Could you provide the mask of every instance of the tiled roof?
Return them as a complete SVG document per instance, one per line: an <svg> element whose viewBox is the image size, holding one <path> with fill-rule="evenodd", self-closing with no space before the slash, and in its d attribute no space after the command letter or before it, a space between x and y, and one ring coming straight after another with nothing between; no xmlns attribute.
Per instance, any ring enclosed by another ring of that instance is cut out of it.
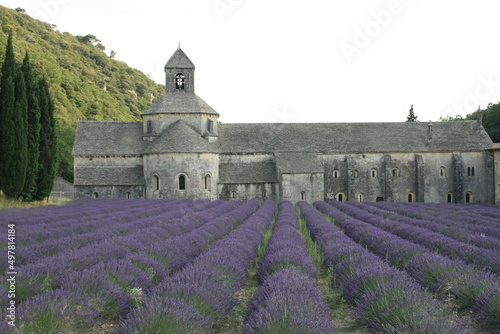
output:
<svg viewBox="0 0 500 334"><path fill-rule="evenodd" d="M96 167L75 167L75 174L74 185L85 185L94 186L105 185L128 186L144 185L145 184L142 166L130 167L115 167L117 166L109 167L100 166Z"/></svg>
<svg viewBox="0 0 500 334"><path fill-rule="evenodd" d="M181 48L179 47L170 58L167 62L165 66L165 68L190 68L194 69L195 67L191 60L190 60Z"/></svg>
<svg viewBox="0 0 500 334"><path fill-rule="evenodd" d="M202 99L196 95L192 93L181 91L174 91L164 95L158 99L143 113L143 115L158 114L180 114L195 113L220 115Z"/></svg>
<svg viewBox="0 0 500 334"><path fill-rule="evenodd" d="M78 121L73 149L73 156L100 155L140 155L142 152L142 135L143 133L142 122L123 122L101 121Z"/></svg>
<svg viewBox="0 0 500 334"><path fill-rule="evenodd" d="M222 153L282 152L346 153L426 152L459 151L480 151L492 148L492 142L484 129L478 126L477 121L459 121L455 122L440 122L432 123L430 136L428 123L419 122L405 123L287 123L219 124L219 141Z"/></svg>
<svg viewBox="0 0 500 334"><path fill-rule="evenodd" d="M179 120L166 129L160 136L152 142L145 142L144 147L144 152L149 154L154 153L217 153L220 151L218 142L209 143L206 139L202 138L200 134L183 121Z"/></svg>
<svg viewBox="0 0 500 334"><path fill-rule="evenodd" d="M274 183L278 182L275 162L270 161L269 162L247 163L221 163L219 166L219 183L235 183L239 184L246 183Z"/></svg>
<svg viewBox="0 0 500 334"><path fill-rule="evenodd" d="M288 152L284 153L275 153L277 167L281 173L288 174L313 173L320 173L324 172L324 168L317 158L317 156L315 153L305 152Z"/></svg>

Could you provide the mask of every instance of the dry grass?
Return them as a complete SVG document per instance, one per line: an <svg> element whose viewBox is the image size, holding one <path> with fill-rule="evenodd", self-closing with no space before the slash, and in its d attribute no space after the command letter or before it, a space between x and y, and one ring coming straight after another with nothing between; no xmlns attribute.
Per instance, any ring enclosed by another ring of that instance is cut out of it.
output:
<svg viewBox="0 0 500 334"><path fill-rule="evenodd" d="M55 197L51 197L46 200L41 201L25 202L18 200L7 198L0 193L0 209L17 208L26 208L37 207L47 205L61 205L65 204L70 200L65 200Z"/></svg>

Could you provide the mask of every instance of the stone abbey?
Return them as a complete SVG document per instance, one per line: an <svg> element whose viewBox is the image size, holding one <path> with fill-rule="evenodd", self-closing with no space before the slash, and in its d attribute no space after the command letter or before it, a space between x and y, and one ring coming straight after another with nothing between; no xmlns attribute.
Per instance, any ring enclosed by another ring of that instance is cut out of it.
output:
<svg viewBox="0 0 500 334"><path fill-rule="evenodd" d="M500 173L498 167L500 146L492 142L481 123L481 114L476 121L447 122L337 123L288 123L225 124L218 121L219 114L194 93L195 66L179 47L165 65L166 93L155 101L142 115L142 122L78 121L73 151L75 197L182 198L204 199L273 200L306 201L327 200L438 202L500 204Z"/></svg>

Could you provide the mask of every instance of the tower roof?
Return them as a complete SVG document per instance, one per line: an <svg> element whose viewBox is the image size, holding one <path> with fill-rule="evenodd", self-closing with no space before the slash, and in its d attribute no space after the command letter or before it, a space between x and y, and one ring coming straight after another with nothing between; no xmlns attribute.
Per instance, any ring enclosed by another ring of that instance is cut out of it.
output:
<svg viewBox="0 0 500 334"><path fill-rule="evenodd" d="M194 94L171 93L164 95L155 101L142 115L161 114L205 114L220 115L202 99Z"/></svg>
<svg viewBox="0 0 500 334"><path fill-rule="evenodd" d="M165 70L167 68L187 68L194 69L195 67L191 60L190 60L184 52L179 46L177 49L167 62L165 66Z"/></svg>

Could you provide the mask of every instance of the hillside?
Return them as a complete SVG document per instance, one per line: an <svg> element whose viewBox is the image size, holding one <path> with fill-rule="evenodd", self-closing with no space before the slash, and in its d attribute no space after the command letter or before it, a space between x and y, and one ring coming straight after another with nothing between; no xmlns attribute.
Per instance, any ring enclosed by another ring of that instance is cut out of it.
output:
<svg viewBox="0 0 500 334"><path fill-rule="evenodd" d="M140 114L150 105L153 100L163 94L164 88L138 70L129 67L126 63L115 60L103 51L104 47L93 38L74 36L67 32L61 32L55 27L35 19L24 13L0 6L0 62L3 61L8 33L12 31L16 62L21 63L26 51L30 54L31 63L37 76L45 76L50 85L50 90L56 106L58 145L58 174L69 181L73 182L73 165L71 153L77 120L114 120L129 121L140 120Z"/></svg>

